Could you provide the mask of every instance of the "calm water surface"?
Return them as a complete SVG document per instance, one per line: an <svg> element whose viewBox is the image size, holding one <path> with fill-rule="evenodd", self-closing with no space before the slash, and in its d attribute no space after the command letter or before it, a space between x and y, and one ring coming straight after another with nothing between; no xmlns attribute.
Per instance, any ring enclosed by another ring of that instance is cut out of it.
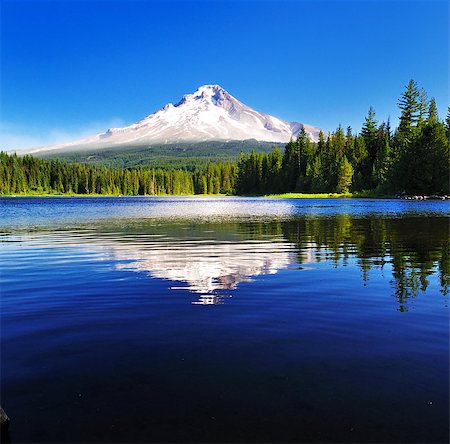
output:
<svg viewBox="0 0 450 444"><path fill-rule="evenodd" d="M0 198L1 342L1 403L12 420L9 438L14 442L449 442L449 206L447 202L386 200L222 198L104 198Z"/></svg>

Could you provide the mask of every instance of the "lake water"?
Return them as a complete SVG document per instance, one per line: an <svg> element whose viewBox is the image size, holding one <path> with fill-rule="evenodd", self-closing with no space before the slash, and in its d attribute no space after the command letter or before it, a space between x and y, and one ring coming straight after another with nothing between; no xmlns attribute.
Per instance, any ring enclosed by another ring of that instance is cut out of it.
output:
<svg viewBox="0 0 450 444"><path fill-rule="evenodd" d="M449 202L423 201L343 199L185 198L76 198L1 198L1 404L11 419L10 440L16 442L449 442Z"/></svg>

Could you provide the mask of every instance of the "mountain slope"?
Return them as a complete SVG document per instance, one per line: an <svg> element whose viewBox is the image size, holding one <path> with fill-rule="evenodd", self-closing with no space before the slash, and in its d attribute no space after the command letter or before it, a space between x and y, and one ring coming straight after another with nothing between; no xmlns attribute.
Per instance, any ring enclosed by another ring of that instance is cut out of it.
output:
<svg viewBox="0 0 450 444"><path fill-rule="evenodd" d="M112 148L89 149L65 151L59 150L52 150L36 152L33 156L45 159L58 159L65 162L79 162L94 165L102 165L114 168L132 168L144 166L158 168L179 168L193 171L199 167L203 167L210 163L214 163L222 161L236 161L242 152L247 153L251 151L269 153L277 144L273 142L262 142L254 140L242 141L229 141L183 142L176 144L161 144L134 146L116 146ZM281 149L284 145L278 144Z"/></svg>
<svg viewBox="0 0 450 444"><path fill-rule="evenodd" d="M311 140L317 140L320 129L298 122L290 122L256 111L239 101L218 85L204 85L191 94L185 95L180 102L174 105L170 103L136 123L122 128L110 128L104 133L89 137L69 143L44 147L34 151L69 151L145 145L150 146L157 144L173 144L185 142L232 141L254 139L259 141L284 143L297 136L303 125Z"/></svg>

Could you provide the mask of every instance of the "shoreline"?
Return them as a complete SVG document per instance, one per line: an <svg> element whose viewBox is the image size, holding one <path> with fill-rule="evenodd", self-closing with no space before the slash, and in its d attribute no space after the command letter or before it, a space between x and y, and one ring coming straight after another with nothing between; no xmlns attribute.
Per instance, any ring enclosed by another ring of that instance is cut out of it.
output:
<svg viewBox="0 0 450 444"><path fill-rule="evenodd" d="M401 196L397 195L379 195L368 193L362 193L358 192L352 193L294 193L269 194L265 195L237 195L215 194L180 194L172 195L168 194L152 195L129 195L107 194L20 194L0 195L0 198L82 198L135 197L149 198L170 197L260 197L270 199L351 199L384 199L407 200L450 200L450 195L405 195Z"/></svg>
<svg viewBox="0 0 450 444"><path fill-rule="evenodd" d="M61 198L68 197L75 198L90 197L94 198L101 197L145 197L149 198L166 197L260 197L273 199L284 198L358 198L362 197L369 198L396 198L393 196L360 196L354 193L319 193L315 194L311 193L283 193L281 194L270 194L264 195L252 194L238 195L216 194L173 194L145 195L130 195L108 194L18 194L0 195L0 198L27 198L34 197L39 198L50 197Z"/></svg>
<svg viewBox="0 0 450 444"><path fill-rule="evenodd" d="M300 198L304 199L325 198L352 198L359 197L352 193L298 193L292 192L294 193L288 193L274 194L264 195L264 197L273 199L284 198Z"/></svg>

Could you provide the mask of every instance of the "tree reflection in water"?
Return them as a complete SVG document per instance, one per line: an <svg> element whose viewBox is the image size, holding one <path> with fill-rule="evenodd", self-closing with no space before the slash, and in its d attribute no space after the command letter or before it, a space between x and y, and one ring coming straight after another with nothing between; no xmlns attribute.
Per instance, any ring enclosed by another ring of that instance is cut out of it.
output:
<svg viewBox="0 0 450 444"><path fill-rule="evenodd" d="M381 268L390 263L392 267L392 285L401 311L407 311L407 299L416 297L419 291L426 291L429 284L428 276L438 272L442 294L448 295L450 262L449 257L449 219L445 217L417 217L387 218L372 216L361 218L353 218L347 214L328 218L306 218L283 225L283 235L298 247L298 260L301 264L304 259L304 246L306 242L315 244L316 261L329 260L336 266L346 266L350 257L356 257L361 270L364 283L368 281L370 268Z"/></svg>

